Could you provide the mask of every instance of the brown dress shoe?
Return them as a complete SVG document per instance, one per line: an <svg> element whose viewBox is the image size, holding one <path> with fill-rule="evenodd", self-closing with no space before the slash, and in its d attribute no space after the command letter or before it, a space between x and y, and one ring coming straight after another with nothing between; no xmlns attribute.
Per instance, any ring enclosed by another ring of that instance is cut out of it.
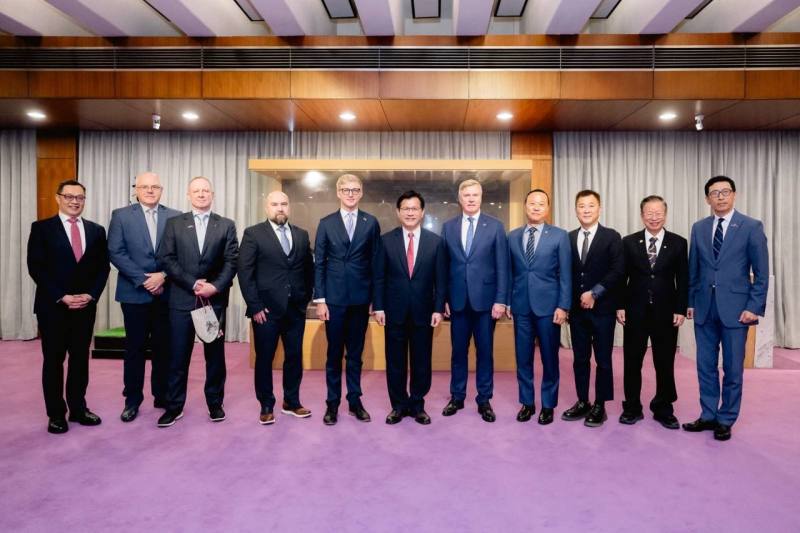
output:
<svg viewBox="0 0 800 533"><path fill-rule="evenodd" d="M311 416L311 411L303 406L298 406L293 408L288 406L284 401L281 411L284 414L291 415L300 418L305 418Z"/></svg>
<svg viewBox="0 0 800 533"><path fill-rule="evenodd" d="M275 423L275 418L273 413L270 409L270 411L262 411L259 418L259 423L262 425L270 425Z"/></svg>

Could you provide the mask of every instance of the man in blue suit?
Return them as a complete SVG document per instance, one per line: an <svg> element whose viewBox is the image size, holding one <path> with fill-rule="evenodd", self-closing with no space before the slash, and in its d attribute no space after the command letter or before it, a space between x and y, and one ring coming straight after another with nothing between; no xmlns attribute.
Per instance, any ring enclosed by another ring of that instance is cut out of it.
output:
<svg viewBox="0 0 800 533"><path fill-rule="evenodd" d="M471 338L475 338L476 354L476 378L478 411L485 422L494 422L496 417L490 403L493 392L493 337L496 320L504 316L508 294L508 246L502 221L480 212L482 188L478 181L469 179L460 184L458 196L462 214L444 223L442 232L449 266L449 274L446 312L451 314L451 338L452 342L450 400L443 410L443 416L451 416L464 407L468 374L468 350Z"/></svg>
<svg viewBox="0 0 800 533"><path fill-rule="evenodd" d="M158 175L152 172L144 172L136 177L134 188L138 202L113 211L108 232L109 259L119 272L115 299L121 304L126 336L126 342L123 373L125 405L120 417L123 422L131 422L137 417L143 394L145 371L145 347L149 340L151 351L151 390L156 408L166 408L166 399L169 350L168 308L166 290L166 275L157 261L156 255L167 220L181 213L159 203L163 188Z"/></svg>
<svg viewBox="0 0 800 533"><path fill-rule="evenodd" d="M381 255L380 227L376 218L357 207L364 191L360 178L351 174L344 174L337 180L336 187L341 209L321 219L317 231L314 250L315 268L314 301L317 305L317 317L324 322L328 344L326 366L327 406L323 421L327 426L336 424L341 395L342 359L346 348L346 378L349 413L362 422L369 422L370 418L361 401L362 392L360 384L363 348Z"/></svg>
<svg viewBox="0 0 800 533"><path fill-rule="evenodd" d="M511 318L513 308L515 346L519 400L522 405L517 415L517 421L528 422L535 412L533 372L534 340L539 339L543 370L541 393L542 408L537 423L544 425L552 423L554 409L558 402L560 329L566 320L571 301L571 250L567 231L545 223L550 209L549 195L541 189L534 189L526 197L525 208L528 224L514 230L508 236L511 272L511 288L507 315Z"/></svg>
<svg viewBox="0 0 800 533"><path fill-rule="evenodd" d="M717 176L708 180L704 187L706 199L714 214L695 223L692 228L689 257L689 306L687 317L694 320L697 349L697 365L700 395L701 415L696 421L682 425L684 430L694 432L713 430L715 440L730 440L732 425L736 422L740 409L743 379L743 367L748 326L754 324L765 312L769 273L767 240L761 222L735 211L736 186L733 180L725 176ZM720 344L722 345L723 377L721 391L717 364Z"/></svg>

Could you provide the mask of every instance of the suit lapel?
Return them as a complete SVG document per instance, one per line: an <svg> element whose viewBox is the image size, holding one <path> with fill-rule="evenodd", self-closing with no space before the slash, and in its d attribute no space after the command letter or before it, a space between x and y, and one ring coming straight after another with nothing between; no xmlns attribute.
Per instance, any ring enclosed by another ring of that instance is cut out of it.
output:
<svg viewBox="0 0 800 533"><path fill-rule="evenodd" d="M205 237L203 244L203 249L201 255L204 255L209 248L209 243L214 241L211 239L216 239L218 234L219 229L218 228L220 220L220 216L213 213L210 213L207 225Z"/></svg>
<svg viewBox="0 0 800 533"><path fill-rule="evenodd" d="M352 244L348 236L345 224L340 210L335 213L334 219L334 224L335 230L339 235L340 238L345 245L349 249L350 245ZM354 230L354 239L355 237L355 228Z"/></svg>
<svg viewBox="0 0 800 533"><path fill-rule="evenodd" d="M151 240L145 214L144 209L139 203L132 205L132 214L136 225L139 226L138 231L143 237L146 244L150 246L150 249L153 249L153 244ZM159 222L161 217L159 215Z"/></svg>
<svg viewBox="0 0 800 533"><path fill-rule="evenodd" d="M651 269L648 252L649 245L649 241L645 240L645 230L641 230L638 235L635 254L638 259L642 265L644 267L648 270L656 270L653 268ZM660 256L660 252L658 255ZM663 242L662 245L663 248ZM658 256L657 259L658 262Z"/></svg>
<svg viewBox="0 0 800 533"><path fill-rule="evenodd" d="M62 249L62 254L69 257L72 263L76 264L70 241L65 228L59 215L57 215L50 220L52 220L53 232L56 236L56 246Z"/></svg>
<svg viewBox="0 0 800 533"><path fill-rule="evenodd" d="M159 205L157 223L156 250L160 243L165 229L167 218L167 209L164 205Z"/></svg>
<svg viewBox="0 0 800 533"><path fill-rule="evenodd" d="M604 233L602 225L598 225L595 235L592 240L589 247L585 263L587 264L591 261L595 254L594 253L595 249L601 245L603 238Z"/></svg>
<svg viewBox="0 0 800 533"><path fill-rule="evenodd" d="M401 227L396 230L393 240L394 242L393 247L397 262L398 261L406 275L410 277L410 274L408 269L404 235L404 229Z"/></svg>
<svg viewBox="0 0 800 533"><path fill-rule="evenodd" d="M470 257L473 254L479 240L486 232L487 221L486 221L485 217L481 214L475 222L475 226L474 231L473 238L469 253L466 257Z"/></svg>
<svg viewBox="0 0 800 533"><path fill-rule="evenodd" d="M653 269L655 271L659 270L663 267L664 261L666 261L669 253L671 252L673 244L673 240L672 236L669 232L665 230L663 241L661 244L661 248L659 249L655 265Z"/></svg>
<svg viewBox="0 0 800 533"><path fill-rule="evenodd" d="M726 252L732 245L730 243L734 238L742 222L742 218L740 217L738 212L734 211L724 236L722 246L718 257L718 261L722 259Z"/></svg>
<svg viewBox="0 0 800 533"><path fill-rule="evenodd" d="M549 242L550 227L547 223L542 226L541 234L537 238L535 242L536 247L534 253L532 263L528 267L532 267L536 262L540 252L544 250L542 247L543 244ZM521 245L521 238L520 240L520 247ZM523 258L524 256L524 249L523 251Z"/></svg>

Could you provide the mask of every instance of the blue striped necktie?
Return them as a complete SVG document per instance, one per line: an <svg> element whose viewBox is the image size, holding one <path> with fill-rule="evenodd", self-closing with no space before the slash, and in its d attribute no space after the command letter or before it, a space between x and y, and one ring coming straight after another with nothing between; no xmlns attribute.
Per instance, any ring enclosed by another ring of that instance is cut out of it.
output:
<svg viewBox="0 0 800 533"><path fill-rule="evenodd" d="M465 253L468 255L470 251L472 244L474 236L474 217L468 217L469 226L468 226L465 245Z"/></svg>
<svg viewBox="0 0 800 533"><path fill-rule="evenodd" d="M528 230L528 239L526 245L525 255L526 261L529 266L531 265L533 260L535 249L535 234L538 228L534 227L530 227Z"/></svg>
<svg viewBox="0 0 800 533"><path fill-rule="evenodd" d="M724 218L719 217L713 240L713 252L715 260L718 259L719 254L723 243L723 226Z"/></svg>

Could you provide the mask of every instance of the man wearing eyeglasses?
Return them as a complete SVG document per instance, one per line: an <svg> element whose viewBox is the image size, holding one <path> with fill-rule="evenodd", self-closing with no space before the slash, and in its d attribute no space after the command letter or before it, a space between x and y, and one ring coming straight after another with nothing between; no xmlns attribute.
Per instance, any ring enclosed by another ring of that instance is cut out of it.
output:
<svg viewBox="0 0 800 533"><path fill-rule="evenodd" d="M683 429L690 432L713 431L715 440L725 441L731 439L731 428L738 418L741 402L745 348L748 327L756 323L765 313L769 274L767 241L762 222L744 215L735 210L736 188L734 181L726 176L717 176L708 180L705 186L706 201L714 214L697 222L692 226L689 257L689 290L687 318L695 320L696 358L700 395L701 415L695 422L683 424ZM718 357L720 343L722 347L723 380L720 388Z"/></svg>
<svg viewBox="0 0 800 533"><path fill-rule="evenodd" d="M36 285L34 308L41 337L43 357L42 383L48 419L48 432L58 434L68 432L67 413L69 409L69 420L85 426L97 426L102 420L88 409L85 398L88 382L89 351L96 314L96 303L103 291L109 274L106 234L103 227L81 217L85 204L86 188L76 180L69 180L59 184L56 196L59 212L56 216L32 223L28 244L27 255L28 270ZM64 399L64 362L69 353L66 386L66 403Z"/></svg>
<svg viewBox="0 0 800 533"><path fill-rule="evenodd" d="M166 408L167 377L169 350L169 339L168 286L166 282L166 275L156 257L167 220L181 213L159 203L163 190L158 175L152 172L143 172L136 177L134 188L138 202L113 211L108 232L109 255L111 262L119 271L115 299L120 303L123 314L126 338L123 374L125 404L120 417L123 422L132 422L137 416L142 402L145 374L145 348L149 341L151 352L151 390L156 408Z"/></svg>
<svg viewBox="0 0 800 533"><path fill-rule="evenodd" d="M323 421L327 426L337 424L337 415L342 393L341 377L343 356L346 350L346 370L347 399L350 414L360 421L369 422L370 418L361 401L362 392L360 383L364 343L378 272L381 247L380 228L376 218L357 207L363 194L363 186L359 177L346 173L337 180L336 187L341 209L321 219L317 230L314 253L315 268L314 301L317 305L317 317L324 321L328 345L326 362L327 406Z"/></svg>

